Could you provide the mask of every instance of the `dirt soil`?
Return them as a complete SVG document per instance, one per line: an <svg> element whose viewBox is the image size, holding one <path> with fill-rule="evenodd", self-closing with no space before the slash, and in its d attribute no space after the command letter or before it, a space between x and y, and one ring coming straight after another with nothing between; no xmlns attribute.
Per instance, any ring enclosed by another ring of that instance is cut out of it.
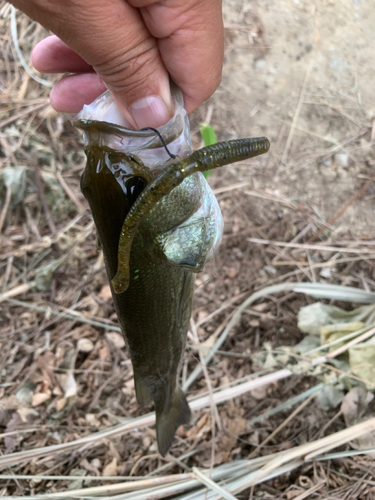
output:
<svg viewBox="0 0 375 500"><path fill-rule="evenodd" d="M375 106L374 99L375 71L375 11L372 0L272 0L267 1L225 0L223 5L226 34L226 51L222 84L213 97L190 117L194 147L202 146L198 123L210 123L220 140L267 135L271 143L270 154L213 172L208 180L216 193L225 219L224 239L217 256L196 279L193 317L201 343L221 332L244 299L266 285L291 281L324 282L374 290L375 190L374 176ZM145 413L136 404L131 364L119 333L101 256L97 251L95 231L87 205L78 187L85 160L80 137L67 117L56 114L48 105L48 90L27 76L19 62L10 34L9 5L0 3L0 33L3 58L0 62L1 105L0 122L0 288L0 395L1 454L7 454L70 441ZM166 461L157 454L154 428L140 429L112 440L104 439L80 451L21 461L7 470L15 474L74 475L146 475L164 466L167 474L248 457L251 452L262 456L295 446L346 428L339 408L324 412L313 398L286 426L282 426L291 409L252 425L248 421L310 388L318 381L305 373L236 398L218 407L223 426L217 429L209 408L194 413L192 425L179 431ZM273 348L296 345L304 336L296 327L299 308L313 301L302 295L286 293L263 299L245 312L208 368L213 389L261 370L252 356L269 345ZM375 498L374 459L360 457L308 464L237 495L240 499L265 498ZM0 479L0 495L9 496L61 491L71 486L72 481ZM45 30L18 13L18 39L27 62L34 43L45 36ZM4 173L8 167L21 167L16 197L4 186ZM184 361L183 380L199 362L196 350L188 349ZM206 378L201 374L188 391L189 395L207 392ZM325 251L324 245L353 247L353 252ZM291 242L304 248L283 248L274 243ZM275 437L258 447L278 428ZM103 326L80 322L91 319ZM369 249L365 257L357 249Z"/></svg>

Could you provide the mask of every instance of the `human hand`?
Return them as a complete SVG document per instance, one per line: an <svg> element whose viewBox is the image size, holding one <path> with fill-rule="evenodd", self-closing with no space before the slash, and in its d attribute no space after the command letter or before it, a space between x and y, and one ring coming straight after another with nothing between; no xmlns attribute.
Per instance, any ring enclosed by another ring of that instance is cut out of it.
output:
<svg viewBox="0 0 375 500"><path fill-rule="evenodd" d="M85 105L91 102L108 88L123 114L133 126L140 128L148 126L157 127L166 123L173 114L169 83L169 75L183 92L187 111L191 112L213 94L220 82L223 57L223 27L220 0L63 0L10 0L14 5L57 35L46 38L37 44L32 53L32 61L35 68L43 73L73 73L56 83L50 94L51 105L58 111L77 112Z"/></svg>

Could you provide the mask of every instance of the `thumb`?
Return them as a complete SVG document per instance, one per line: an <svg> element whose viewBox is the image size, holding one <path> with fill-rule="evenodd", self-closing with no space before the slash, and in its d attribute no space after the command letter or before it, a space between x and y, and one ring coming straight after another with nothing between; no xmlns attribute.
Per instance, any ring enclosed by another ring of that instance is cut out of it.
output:
<svg viewBox="0 0 375 500"><path fill-rule="evenodd" d="M173 114L173 106L170 93L169 76L160 56L157 42L143 25L143 21L140 18L138 24L127 23L127 30L122 26L118 36L112 33L107 42L107 48L99 57L95 56L87 59L97 73L101 77L113 96L121 111L130 122L139 128L148 126L156 128L167 123ZM138 19L138 11L135 15Z"/></svg>
<svg viewBox="0 0 375 500"><path fill-rule="evenodd" d="M107 86L123 114L134 127L141 128L147 126L157 127L166 123L174 113L169 86L169 77L160 55L156 39L152 36L143 21L138 9L134 8L122 0L89 0L65 0L62 5L61 0L11 0L14 4L54 33L87 63L82 73L87 73L87 66L92 67ZM77 72L77 58L68 58L66 49L61 55L61 41L56 37L52 37L56 43L50 41L45 55L40 47L36 59L39 71L48 70L45 59L54 60L54 72ZM78 81L82 74L63 79L52 92L51 99L56 103L57 97L63 101L77 92L83 92L73 83ZM70 60L74 62L74 66L69 68Z"/></svg>

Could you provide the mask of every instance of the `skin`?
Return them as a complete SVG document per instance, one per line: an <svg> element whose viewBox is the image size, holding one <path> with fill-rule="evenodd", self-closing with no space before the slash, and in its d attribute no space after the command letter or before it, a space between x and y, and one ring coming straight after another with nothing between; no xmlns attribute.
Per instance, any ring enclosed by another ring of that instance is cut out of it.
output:
<svg viewBox="0 0 375 500"><path fill-rule="evenodd" d="M51 104L57 111L78 112L84 104L90 103L108 87L125 116L136 129L147 126L157 127L166 123L173 112L169 84L169 74L183 92L187 111L191 112L212 94L220 83L223 57L223 26L220 0L114 0L36 0L10 0L13 4L56 35L46 38L35 47L32 56L32 61L36 69L45 73L74 73L58 81L51 93ZM167 114L160 113L139 124L132 114L132 104L150 96L158 96L165 104Z"/></svg>

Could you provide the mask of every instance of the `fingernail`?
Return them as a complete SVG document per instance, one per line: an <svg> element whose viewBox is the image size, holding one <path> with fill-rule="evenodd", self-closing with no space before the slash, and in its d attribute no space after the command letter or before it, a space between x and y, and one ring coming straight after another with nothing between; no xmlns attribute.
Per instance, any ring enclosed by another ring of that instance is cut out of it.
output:
<svg viewBox="0 0 375 500"><path fill-rule="evenodd" d="M171 116L164 101L159 97L155 96L150 96L137 101L130 106L130 110L136 123L139 128L150 127L157 128L167 123L171 118Z"/></svg>

